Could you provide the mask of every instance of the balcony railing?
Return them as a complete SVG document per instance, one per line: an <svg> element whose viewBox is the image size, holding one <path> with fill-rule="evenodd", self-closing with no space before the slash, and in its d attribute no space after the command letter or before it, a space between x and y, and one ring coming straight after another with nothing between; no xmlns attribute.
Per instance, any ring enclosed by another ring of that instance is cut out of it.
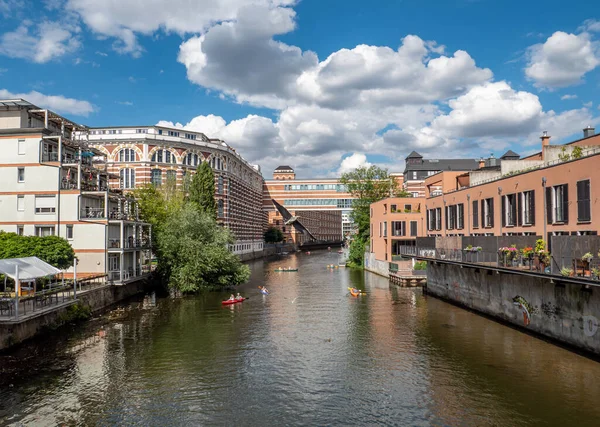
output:
<svg viewBox="0 0 600 427"><path fill-rule="evenodd" d="M115 220L138 221L139 221L139 217L133 214L128 213L124 212L112 211L113 212L109 212L109 218Z"/></svg>
<svg viewBox="0 0 600 427"><path fill-rule="evenodd" d="M50 152L48 153L42 153L41 160L41 162L58 162L58 153L56 152Z"/></svg>
<svg viewBox="0 0 600 427"><path fill-rule="evenodd" d="M139 266L134 268L132 267L125 269L121 271L116 271L118 270L108 272L108 280L112 282L121 282L129 280L136 277L140 277L147 274L151 272L150 266Z"/></svg>
<svg viewBox="0 0 600 427"><path fill-rule="evenodd" d="M99 183L101 184L86 182L82 182L81 185L81 190L83 191L98 192L108 191L109 187L108 188L108 184L104 183Z"/></svg>
<svg viewBox="0 0 600 427"><path fill-rule="evenodd" d="M104 208L97 208L87 207L80 210L80 218L85 219L105 219L105 217Z"/></svg>

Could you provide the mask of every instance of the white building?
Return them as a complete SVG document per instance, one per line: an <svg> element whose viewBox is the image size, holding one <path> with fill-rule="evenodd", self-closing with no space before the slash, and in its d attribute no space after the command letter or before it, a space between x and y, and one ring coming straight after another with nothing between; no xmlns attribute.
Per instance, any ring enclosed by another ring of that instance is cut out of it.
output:
<svg viewBox="0 0 600 427"><path fill-rule="evenodd" d="M0 101L0 230L26 235L48 236L55 235L67 239L74 249L78 260L77 277L105 274L117 284L142 278L150 272L149 258L151 238L150 225L140 222L135 201L109 189L109 178L103 154L87 145L87 128L21 99Z"/></svg>

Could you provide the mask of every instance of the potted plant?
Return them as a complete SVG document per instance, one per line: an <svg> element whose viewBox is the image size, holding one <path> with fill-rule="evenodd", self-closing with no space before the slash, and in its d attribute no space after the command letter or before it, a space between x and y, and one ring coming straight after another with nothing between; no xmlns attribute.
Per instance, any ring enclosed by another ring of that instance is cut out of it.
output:
<svg viewBox="0 0 600 427"><path fill-rule="evenodd" d="M530 266L534 254L533 249L531 246L527 246L521 250L521 254L524 260L524 263L526 266Z"/></svg>
<svg viewBox="0 0 600 427"><path fill-rule="evenodd" d="M573 274L573 268L563 267L560 272L562 276L567 277L571 277Z"/></svg>
<svg viewBox="0 0 600 427"><path fill-rule="evenodd" d="M591 278L594 280L600 280L600 268L592 268L591 271Z"/></svg>
<svg viewBox="0 0 600 427"><path fill-rule="evenodd" d="M587 263L589 267L589 264L593 258L593 255L589 252L588 252L582 256L581 259L582 261Z"/></svg>

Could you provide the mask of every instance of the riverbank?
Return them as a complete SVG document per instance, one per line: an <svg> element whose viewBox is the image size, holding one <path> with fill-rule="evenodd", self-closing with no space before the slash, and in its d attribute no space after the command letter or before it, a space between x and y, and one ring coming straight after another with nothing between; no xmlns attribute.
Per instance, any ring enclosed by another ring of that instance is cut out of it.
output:
<svg viewBox="0 0 600 427"><path fill-rule="evenodd" d="M14 346L45 332L55 330L71 322L80 320L107 309L114 305L131 297L145 292L154 287L152 280L148 278L121 285L113 285L107 284L78 293L77 298L51 308L47 310L41 310L16 320L0 322L0 351Z"/></svg>

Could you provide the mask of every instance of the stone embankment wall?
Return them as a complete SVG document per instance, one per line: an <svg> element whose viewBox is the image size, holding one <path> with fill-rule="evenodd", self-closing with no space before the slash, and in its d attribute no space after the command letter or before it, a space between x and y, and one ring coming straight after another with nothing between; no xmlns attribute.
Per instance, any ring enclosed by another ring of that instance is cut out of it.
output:
<svg viewBox="0 0 600 427"><path fill-rule="evenodd" d="M428 280L427 293L509 323L600 357L600 334L598 330L600 315L600 287L591 286L587 290L584 285L558 282L552 284L549 279L506 273L497 274L494 270L482 268L462 268L458 265L438 263L429 263L427 271Z"/></svg>
<svg viewBox="0 0 600 427"><path fill-rule="evenodd" d="M63 324L68 317L70 308L69 307L75 304L87 307L94 313L101 311L118 302L145 291L148 287L148 282L144 281L137 281L124 285L107 285L81 293L76 301L72 301L54 310L47 312L43 312L38 315L26 318L25 320L17 322L6 322L0 323L0 350L13 346L46 331L55 329Z"/></svg>
<svg viewBox="0 0 600 427"><path fill-rule="evenodd" d="M375 257L375 253L365 252L364 257L364 269L382 276L389 278L389 262L377 260Z"/></svg>

